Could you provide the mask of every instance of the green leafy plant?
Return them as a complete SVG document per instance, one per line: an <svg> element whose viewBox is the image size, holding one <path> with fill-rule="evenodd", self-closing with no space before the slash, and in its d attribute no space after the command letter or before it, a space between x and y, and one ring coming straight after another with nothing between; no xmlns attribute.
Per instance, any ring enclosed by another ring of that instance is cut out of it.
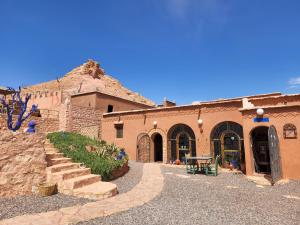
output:
<svg viewBox="0 0 300 225"><path fill-rule="evenodd" d="M71 158L73 162L83 163L87 167L91 168L92 173L101 175L103 180L110 180L113 171L118 168L122 167L128 159L128 156L121 160L116 160L115 157L119 153L120 149L113 144L107 144L106 141L93 139L76 133L62 132L54 132L56 133L51 133L47 136L56 148L61 152L67 157ZM88 151L86 146L90 146L94 151Z"/></svg>

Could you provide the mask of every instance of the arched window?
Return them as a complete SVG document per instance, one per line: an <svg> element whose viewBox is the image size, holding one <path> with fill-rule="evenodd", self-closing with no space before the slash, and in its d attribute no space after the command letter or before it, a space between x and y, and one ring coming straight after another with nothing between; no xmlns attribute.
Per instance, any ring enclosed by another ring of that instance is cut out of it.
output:
<svg viewBox="0 0 300 225"><path fill-rule="evenodd" d="M168 149L170 150L171 156L171 160L174 161L177 159L183 161L185 157L185 154L189 153L193 156L196 156L196 150L195 135L192 129L188 126L184 124L177 124L175 125L169 129L168 136Z"/></svg>
<svg viewBox="0 0 300 225"><path fill-rule="evenodd" d="M211 153L215 159L216 155L221 155L221 159L220 163L224 166L225 164L232 163L236 164L237 167L241 167L241 163L245 162L244 150L243 133L243 129L241 125L237 123L229 121L225 121L220 123L216 125L211 134Z"/></svg>

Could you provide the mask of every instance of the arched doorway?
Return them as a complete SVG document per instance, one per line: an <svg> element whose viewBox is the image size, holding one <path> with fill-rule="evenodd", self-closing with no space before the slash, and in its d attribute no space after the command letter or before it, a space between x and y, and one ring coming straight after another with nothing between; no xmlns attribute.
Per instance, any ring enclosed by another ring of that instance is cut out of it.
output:
<svg viewBox="0 0 300 225"><path fill-rule="evenodd" d="M254 164L255 172L258 173L262 173L269 174L271 173L270 160L269 150L268 133L269 128L265 126L260 126L252 130L251 134L253 159L254 159Z"/></svg>
<svg viewBox="0 0 300 225"><path fill-rule="evenodd" d="M280 180L282 176L281 165L280 153L279 140L275 126L271 125L273 126L268 127L264 126L260 126L253 129L250 134L251 140L251 146L253 155L254 167L256 173L261 173L271 175L272 183L274 183L279 180Z"/></svg>
<svg viewBox="0 0 300 225"><path fill-rule="evenodd" d="M225 121L216 125L211 134L211 153L214 159L217 155L221 155L220 162L221 166L225 166L229 164L233 164L237 168L239 168L244 171L245 169L245 162L243 134L243 129L241 125L237 123L229 121Z"/></svg>
<svg viewBox="0 0 300 225"><path fill-rule="evenodd" d="M137 138L137 152L136 161L141 162L150 162L150 139L149 135L145 133L141 133Z"/></svg>
<svg viewBox="0 0 300 225"><path fill-rule="evenodd" d="M159 161L163 161L163 140L162 136L158 133L155 133L153 136L152 141L153 139L154 149L154 160L155 162Z"/></svg>
<svg viewBox="0 0 300 225"><path fill-rule="evenodd" d="M188 126L184 124L177 124L170 128L168 134L168 149L170 150L171 156L171 160L174 161L178 159L183 162L185 158L185 154L186 154L190 153L192 156L196 156L196 150L195 135L192 129Z"/></svg>

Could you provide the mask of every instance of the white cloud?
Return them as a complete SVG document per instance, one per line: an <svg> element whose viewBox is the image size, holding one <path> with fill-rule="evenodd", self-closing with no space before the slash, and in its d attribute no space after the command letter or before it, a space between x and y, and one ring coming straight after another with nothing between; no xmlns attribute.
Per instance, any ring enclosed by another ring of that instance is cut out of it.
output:
<svg viewBox="0 0 300 225"><path fill-rule="evenodd" d="M167 10L172 17L176 19L180 20L184 22L200 22L202 23L209 22L226 23L228 15L228 8L229 10L228 4L223 0L166 0Z"/></svg>
<svg viewBox="0 0 300 225"><path fill-rule="evenodd" d="M300 86L300 77L296 77L292 78L288 81L289 84L289 88L296 88Z"/></svg>
<svg viewBox="0 0 300 225"><path fill-rule="evenodd" d="M184 19L186 16L189 10L191 3L191 1L187 0L167 0L167 8L169 11L169 13L176 17L181 18L179 19Z"/></svg>

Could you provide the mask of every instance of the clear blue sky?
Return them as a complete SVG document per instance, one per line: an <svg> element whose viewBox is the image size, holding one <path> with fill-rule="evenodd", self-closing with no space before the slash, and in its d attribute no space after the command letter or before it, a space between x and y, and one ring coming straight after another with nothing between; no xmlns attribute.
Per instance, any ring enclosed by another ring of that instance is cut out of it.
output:
<svg viewBox="0 0 300 225"><path fill-rule="evenodd" d="M90 58L98 60L107 73L117 78L127 87L159 103L165 97L182 104L198 100L207 100L280 91L284 93L293 93L300 92L300 0L294 0L105 0L51 0L47 1L31 0L0 0L0 85L13 86L34 84L61 76Z"/></svg>

